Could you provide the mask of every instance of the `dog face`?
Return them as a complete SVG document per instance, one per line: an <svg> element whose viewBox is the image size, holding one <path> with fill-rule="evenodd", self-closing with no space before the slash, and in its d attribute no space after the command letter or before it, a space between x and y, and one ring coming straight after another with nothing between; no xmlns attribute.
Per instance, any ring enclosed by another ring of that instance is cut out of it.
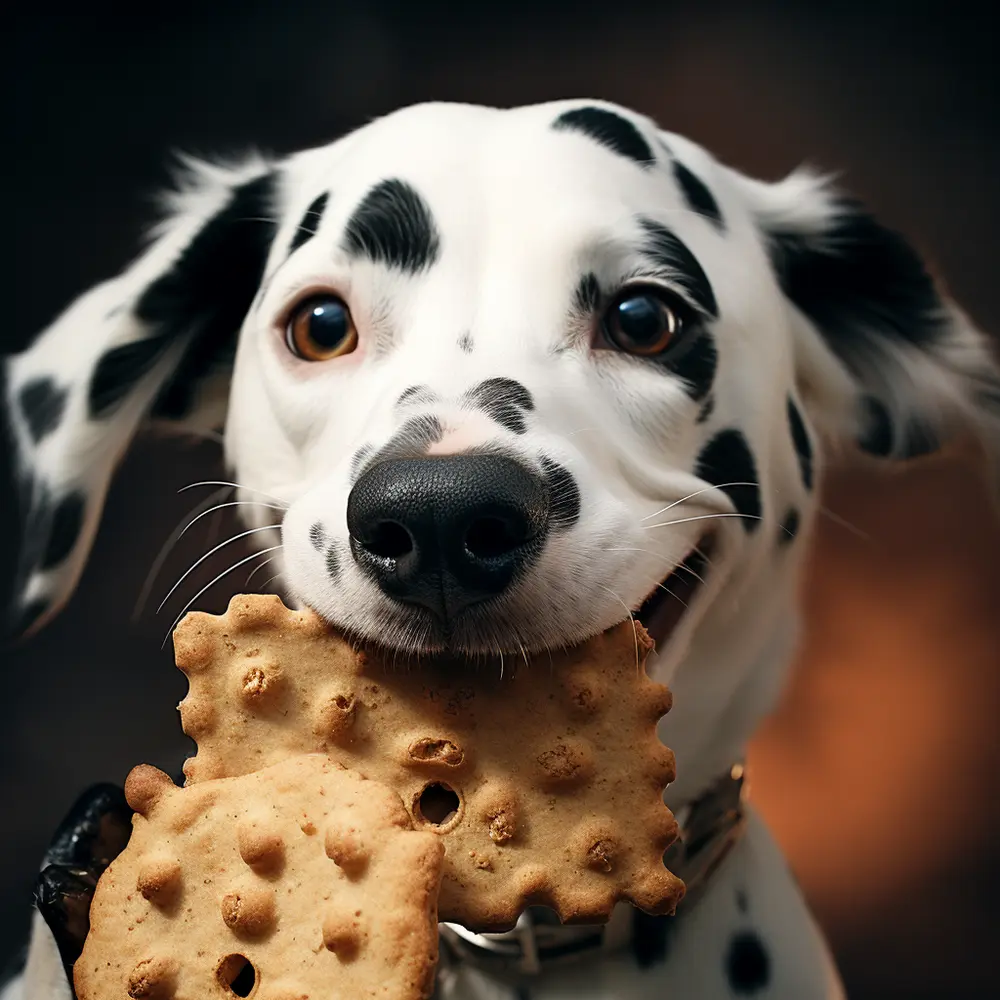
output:
<svg viewBox="0 0 1000 1000"><path fill-rule="evenodd" d="M292 595L350 631L411 650L450 648L479 653L538 650L582 639L639 609L663 647L685 649L695 632L730 635L751 657L756 651L739 617L791 592L801 539L811 525L824 448L860 439L867 450L892 458L930 450L961 422L981 431L995 428L1000 388L981 338L936 292L912 249L814 176L802 172L774 185L756 183L715 162L699 147L611 104L567 102L506 111L450 105L420 105L381 119L341 141L276 164L199 171L148 253L121 276L82 299L9 369L9 402L22 468L28 529L18 607L23 620L41 622L65 599L80 569L111 469L137 426L150 413L184 424L218 422L228 400L225 453L249 500L266 492L289 505L279 528L285 582Z"/></svg>

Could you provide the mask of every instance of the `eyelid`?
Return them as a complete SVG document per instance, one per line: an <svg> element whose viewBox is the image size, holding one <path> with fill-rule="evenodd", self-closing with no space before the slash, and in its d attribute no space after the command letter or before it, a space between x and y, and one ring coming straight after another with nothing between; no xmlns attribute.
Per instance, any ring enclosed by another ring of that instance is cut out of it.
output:
<svg viewBox="0 0 1000 1000"><path fill-rule="evenodd" d="M694 301L679 284L666 282L661 274L649 274L648 272L636 271L623 278L615 292L608 297L602 308L606 309L608 305L619 300L631 290L640 295L644 290L661 295L665 298L680 305L680 318L685 321L707 321L714 318Z"/></svg>
<svg viewBox="0 0 1000 1000"><path fill-rule="evenodd" d="M307 301L314 298L330 297L335 298L342 302L353 320L354 314L347 296L328 282L321 283L305 282L292 293L291 288L283 297L283 304L277 313L273 321L273 327L283 333L295 312Z"/></svg>

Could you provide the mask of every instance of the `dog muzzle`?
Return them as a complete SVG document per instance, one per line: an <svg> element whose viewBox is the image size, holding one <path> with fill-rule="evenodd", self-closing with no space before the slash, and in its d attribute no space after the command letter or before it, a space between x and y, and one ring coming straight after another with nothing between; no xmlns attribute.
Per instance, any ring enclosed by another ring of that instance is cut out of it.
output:
<svg viewBox="0 0 1000 1000"><path fill-rule="evenodd" d="M615 952L628 946L633 939L636 910L625 903L615 908L607 924L562 926L553 911L543 907L529 907L521 915L512 931L478 935L457 924L441 923L441 975L446 977L450 966L466 963L494 977L515 981L534 976L564 964ZM742 836L746 826L745 764L738 762L716 780L703 795L676 812L680 834L664 856L665 865L686 884L686 893L677 911L680 918L694 906L713 875Z"/></svg>

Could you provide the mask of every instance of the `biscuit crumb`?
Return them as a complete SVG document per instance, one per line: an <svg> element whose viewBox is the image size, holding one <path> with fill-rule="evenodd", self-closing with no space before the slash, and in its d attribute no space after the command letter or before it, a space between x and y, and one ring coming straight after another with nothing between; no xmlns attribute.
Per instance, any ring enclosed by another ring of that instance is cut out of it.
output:
<svg viewBox="0 0 1000 1000"><path fill-rule="evenodd" d="M490 858L473 850L469 852L469 856L476 868L486 871L493 871L493 865Z"/></svg>
<svg viewBox="0 0 1000 1000"><path fill-rule="evenodd" d="M587 862L588 866L597 870L608 872L612 870L613 847L610 842L603 840L599 840L590 846L587 852Z"/></svg>
<svg viewBox="0 0 1000 1000"><path fill-rule="evenodd" d="M408 749L408 755L411 760L424 763L438 763L453 767L461 766L465 759L464 750L449 739L437 739L426 737L413 742Z"/></svg>
<svg viewBox="0 0 1000 1000"><path fill-rule="evenodd" d="M516 826L513 820L505 810L501 810L494 815L490 817L489 834L491 840L498 844L503 844L509 842L514 836L516 832Z"/></svg>

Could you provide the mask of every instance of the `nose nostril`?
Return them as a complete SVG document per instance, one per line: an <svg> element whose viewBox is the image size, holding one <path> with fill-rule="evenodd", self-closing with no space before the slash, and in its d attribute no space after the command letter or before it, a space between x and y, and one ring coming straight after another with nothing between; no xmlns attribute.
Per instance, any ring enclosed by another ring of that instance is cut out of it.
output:
<svg viewBox="0 0 1000 1000"><path fill-rule="evenodd" d="M521 544L524 539L515 535L505 520L494 517L484 517L473 521L467 530L464 540L464 547L473 558L480 559L496 558L510 552Z"/></svg>
<svg viewBox="0 0 1000 1000"><path fill-rule="evenodd" d="M399 523L391 521L383 521L376 525L369 539L364 543L364 548L374 555L385 558L398 559L403 557L413 551L413 541L408 531Z"/></svg>

